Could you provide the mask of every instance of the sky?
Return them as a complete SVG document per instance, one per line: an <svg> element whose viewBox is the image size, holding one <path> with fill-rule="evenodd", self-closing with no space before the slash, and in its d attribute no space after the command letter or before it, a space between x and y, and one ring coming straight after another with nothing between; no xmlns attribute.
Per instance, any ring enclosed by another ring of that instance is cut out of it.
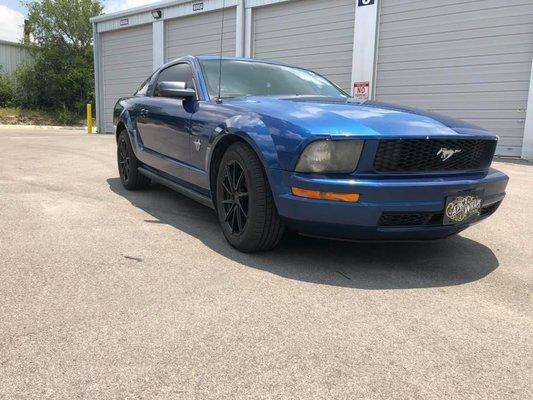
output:
<svg viewBox="0 0 533 400"><path fill-rule="evenodd" d="M20 5L20 0L0 0L0 40L4 40L17 42L21 41L23 34L23 25L26 12L25 8ZM133 7L144 5L156 2L156 0L103 0L104 10L107 13L129 9Z"/></svg>

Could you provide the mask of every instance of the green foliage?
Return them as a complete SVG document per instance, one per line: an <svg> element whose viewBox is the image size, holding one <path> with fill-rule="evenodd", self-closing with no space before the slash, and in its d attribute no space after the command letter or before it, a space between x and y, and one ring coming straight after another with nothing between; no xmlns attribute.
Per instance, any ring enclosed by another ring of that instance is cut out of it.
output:
<svg viewBox="0 0 533 400"><path fill-rule="evenodd" d="M0 64L0 107L5 107L9 106L13 104L15 99L15 83L13 77L7 74L3 74L3 68Z"/></svg>
<svg viewBox="0 0 533 400"><path fill-rule="evenodd" d="M55 110L64 121L70 120L67 114L82 115L86 103L94 101L94 82L92 36L92 28L88 18L102 13L103 8L100 0L32 0L25 3L28 10L28 18L34 42L30 48L32 56L30 61L18 68L15 74L16 82L16 105L23 107Z"/></svg>

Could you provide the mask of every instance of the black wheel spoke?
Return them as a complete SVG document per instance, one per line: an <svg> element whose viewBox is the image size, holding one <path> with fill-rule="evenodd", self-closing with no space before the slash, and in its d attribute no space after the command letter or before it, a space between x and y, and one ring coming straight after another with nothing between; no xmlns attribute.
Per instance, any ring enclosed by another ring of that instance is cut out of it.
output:
<svg viewBox="0 0 533 400"><path fill-rule="evenodd" d="M239 232L242 230L243 226L243 218L240 207L237 207L235 213L236 214L237 226Z"/></svg>
<svg viewBox="0 0 533 400"><path fill-rule="evenodd" d="M247 213L244 209L241 203L239 201L238 204L237 202L238 206L238 207L240 211L244 217L245 220L247 217Z"/></svg>
<svg viewBox="0 0 533 400"><path fill-rule="evenodd" d="M235 210L236 209L235 204L232 204L230 208L228 210L225 218L226 222L230 222L230 221L234 214Z"/></svg>
<svg viewBox="0 0 533 400"><path fill-rule="evenodd" d="M242 182L244 178L244 171L241 170L236 182L235 189L236 191L240 191L239 190L242 184Z"/></svg>

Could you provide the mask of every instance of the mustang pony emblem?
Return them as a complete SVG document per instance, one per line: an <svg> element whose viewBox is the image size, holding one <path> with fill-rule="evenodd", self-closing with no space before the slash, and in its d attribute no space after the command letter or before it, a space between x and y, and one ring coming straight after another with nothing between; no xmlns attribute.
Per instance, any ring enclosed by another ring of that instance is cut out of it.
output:
<svg viewBox="0 0 533 400"><path fill-rule="evenodd" d="M454 149L442 148L438 151L437 156L440 156L441 160L444 162L451 158L454 155L463 151L460 149Z"/></svg>
<svg viewBox="0 0 533 400"><path fill-rule="evenodd" d="M196 151L200 151L202 144L200 140L201 139L196 139L193 143L195 146Z"/></svg>

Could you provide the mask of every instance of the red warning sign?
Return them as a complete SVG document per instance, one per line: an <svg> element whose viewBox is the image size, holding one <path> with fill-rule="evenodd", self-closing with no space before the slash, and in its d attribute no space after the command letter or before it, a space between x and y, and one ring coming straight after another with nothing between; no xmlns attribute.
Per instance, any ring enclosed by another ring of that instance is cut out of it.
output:
<svg viewBox="0 0 533 400"><path fill-rule="evenodd" d="M354 82L353 87L353 98L359 101L365 101L369 100L369 94L370 82L366 81L362 82Z"/></svg>

